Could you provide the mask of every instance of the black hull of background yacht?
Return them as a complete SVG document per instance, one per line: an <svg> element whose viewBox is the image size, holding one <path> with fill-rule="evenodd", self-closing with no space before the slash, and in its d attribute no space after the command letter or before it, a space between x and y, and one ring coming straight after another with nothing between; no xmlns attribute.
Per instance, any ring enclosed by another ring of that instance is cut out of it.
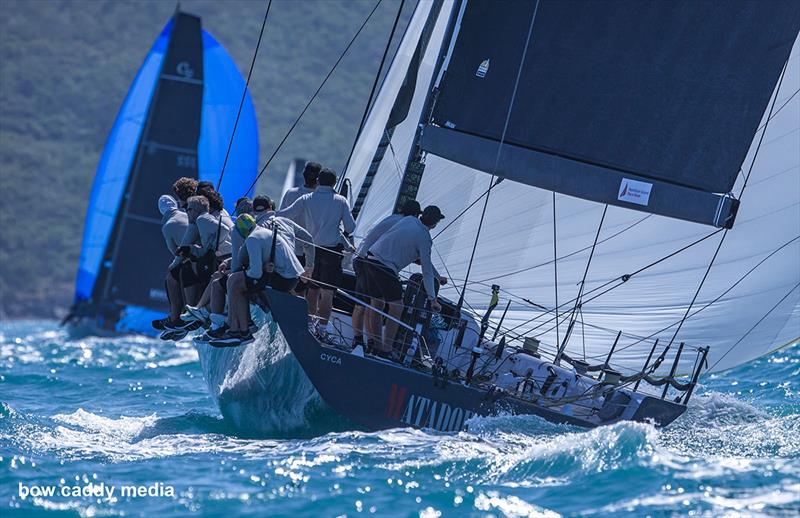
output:
<svg viewBox="0 0 800 518"><path fill-rule="evenodd" d="M400 364L376 358L360 356L321 344L308 330L307 307L306 300L267 289L273 318L297 360L325 402L347 418L371 431L406 426L444 431L458 431L463 429L467 420L474 416L490 416L504 413L537 415L551 422L590 427L626 420L652 422L658 426L666 426L682 414L687 407L643 394L637 405L629 404L619 415L604 421L585 419L521 399L507 392L467 386L459 382L436 379L430 374L405 367Z"/></svg>

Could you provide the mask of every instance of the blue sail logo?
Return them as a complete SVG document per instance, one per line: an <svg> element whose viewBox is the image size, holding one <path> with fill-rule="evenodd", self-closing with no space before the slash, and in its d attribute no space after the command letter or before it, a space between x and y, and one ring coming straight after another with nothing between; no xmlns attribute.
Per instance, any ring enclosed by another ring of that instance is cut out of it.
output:
<svg viewBox="0 0 800 518"><path fill-rule="evenodd" d="M194 77L194 71L192 68L190 63L186 61L182 61L177 64L176 69L177 74L183 77L190 78Z"/></svg>

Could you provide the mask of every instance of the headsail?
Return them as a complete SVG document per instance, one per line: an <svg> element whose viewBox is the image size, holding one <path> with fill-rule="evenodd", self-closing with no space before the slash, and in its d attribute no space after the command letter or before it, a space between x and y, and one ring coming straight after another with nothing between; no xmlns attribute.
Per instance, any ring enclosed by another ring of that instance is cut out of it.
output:
<svg viewBox="0 0 800 518"><path fill-rule="evenodd" d="M110 133L97 170L88 208L74 301L111 318L121 307L132 306L159 310L167 306L163 286L164 267L171 261L160 233L161 220L154 202L160 194L168 193L174 180L182 175L217 182L244 86L244 82L231 58L210 34L202 30L199 18L179 11L167 24L154 44L131 87ZM256 175L258 155L258 135L252 102L248 95L237 130L228 166L237 170L237 175L228 175L220 190L229 207Z"/></svg>
<svg viewBox="0 0 800 518"><path fill-rule="evenodd" d="M738 204L731 194L742 159L792 47L800 22L797 3L790 0L760 3L597 1L576 2L540 1L504 3L501 9L491 2L469 1L460 20L460 29L441 83L431 125L423 133L422 147L433 154L509 179L580 198L726 228L732 227Z"/></svg>
<svg viewBox="0 0 800 518"><path fill-rule="evenodd" d="M800 338L800 187L800 150L797 145L800 123L800 47L796 29L790 39L795 41L780 90L775 92L775 108L750 176L735 227L730 231L688 317L676 339L697 346L711 346L709 362L712 372L744 363ZM575 357L603 359L619 330L623 331L614 361L632 370L640 369L656 338L668 342L695 292L721 237L707 226L609 206L587 278L586 292L595 290L609 282L620 286L581 306L580 319L566 350ZM536 336L551 347L557 344L554 322L553 221L552 192L506 180L493 188L466 295L467 306L481 311L487 304L491 284L501 284L501 299L513 300L503 326L521 335ZM460 291L490 178L482 172L429 153L418 196L420 204L437 204L448 217L434 231L434 263L441 272L456 281L445 286L443 294L455 300ZM576 297L604 205L570 196L556 195L559 303ZM360 231L391 211L400 180L387 152L373 189L357 225ZM732 191L739 194L766 122L767 110L762 106L761 120ZM619 278L702 239L707 238L622 283ZM418 98L429 91L420 79L409 119L419 116L422 108ZM399 161L405 159L412 143L406 138L393 146ZM359 172L351 170L355 190L359 189ZM394 100L381 97L375 105L390 105ZM678 372L691 371L690 356ZM773 31L772 24L758 30ZM446 1L442 11L452 8ZM739 114L734 108L728 117Z"/></svg>

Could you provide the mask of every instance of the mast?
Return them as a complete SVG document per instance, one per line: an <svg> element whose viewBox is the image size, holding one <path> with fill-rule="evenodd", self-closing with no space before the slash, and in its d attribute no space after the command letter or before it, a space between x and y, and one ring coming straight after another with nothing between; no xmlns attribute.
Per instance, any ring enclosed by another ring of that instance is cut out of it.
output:
<svg viewBox="0 0 800 518"><path fill-rule="evenodd" d="M456 0L449 14L448 25L440 47L436 62L436 66L432 75L432 82L436 85L429 89L420 116L413 142L406 163L403 175L396 199L393 212L397 211L406 201L416 199L419 188L425 168L423 153L421 146L421 140L423 125L430 120L438 91L438 84L442 68L446 61L446 56L452 48L450 44L453 37L457 19L463 14L464 0Z"/></svg>
<svg viewBox="0 0 800 518"><path fill-rule="evenodd" d="M114 230L108 244L94 292L95 303L116 303L165 307L166 300L138 285L138 279L124 279L120 277L120 264L126 257L135 263L138 258L120 256L125 242L135 242L134 249L145 248L160 251L164 246L147 246L160 240L160 236L152 232L153 227L160 226L160 219L151 216L152 201L158 194L169 191L170 184L180 176L198 176L197 152L203 92L203 52L200 17L177 11L173 17L170 37L147 112L146 121L138 141L134 162L129 176ZM136 266L127 262L126 266L135 270ZM130 257L136 250L125 250Z"/></svg>
<svg viewBox="0 0 800 518"><path fill-rule="evenodd" d="M425 16L425 22L415 46L414 51L404 75L404 80L395 97L367 171L355 200L352 211L354 219L358 220L362 208L385 155L390 146L396 127L408 117L408 112L413 101L420 66L426 52L428 44L443 4L443 0L435 0ZM420 9L424 8L423 2L419 2L406 29L401 46L407 37ZM399 47L392 63L393 68L400 52ZM352 160L352 151L348 161L348 171Z"/></svg>

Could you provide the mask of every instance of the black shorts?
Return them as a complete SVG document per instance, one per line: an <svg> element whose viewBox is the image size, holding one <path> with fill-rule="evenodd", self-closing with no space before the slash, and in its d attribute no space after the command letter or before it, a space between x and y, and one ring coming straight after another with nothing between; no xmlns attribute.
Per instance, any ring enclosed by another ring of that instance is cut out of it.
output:
<svg viewBox="0 0 800 518"><path fill-rule="evenodd" d="M368 294L373 298L380 299L386 301L394 301L401 300L403 296L403 290L398 276L393 270L374 259L368 259L362 263L361 269L366 272Z"/></svg>
<svg viewBox="0 0 800 518"><path fill-rule="evenodd" d="M314 286L323 289L333 290L341 284L342 274L342 258L341 251L343 248L341 244L334 247L326 247L318 246L316 250L312 280L320 283Z"/></svg>
<svg viewBox="0 0 800 518"><path fill-rule="evenodd" d="M296 255L296 257L302 266L306 267L306 259L305 255Z"/></svg>
<svg viewBox="0 0 800 518"><path fill-rule="evenodd" d="M257 281L245 275L245 278L248 292L255 293L262 291L268 286L279 291L287 293L295 287L297 283L297 278L287 279L278 274L273 272L272 274L264 273Z"/></svg>
<svg viewBox="0 0 800 518"><path fill-rule="evenodd" d="M370 295L369 283L368 282L367 273L364 269L364 265L367 260L357 255L353 259L353 270L355 274L355 283L353 296L364 302L369 303Z"/></svg>
<svg viewBox="0 0 800 518"><path fill-rule="evenodd" d="M168 275L181 284L181 288L187 288L198 284L200 280L194 270L190 262L186 261L168 271Z"/></svg>

